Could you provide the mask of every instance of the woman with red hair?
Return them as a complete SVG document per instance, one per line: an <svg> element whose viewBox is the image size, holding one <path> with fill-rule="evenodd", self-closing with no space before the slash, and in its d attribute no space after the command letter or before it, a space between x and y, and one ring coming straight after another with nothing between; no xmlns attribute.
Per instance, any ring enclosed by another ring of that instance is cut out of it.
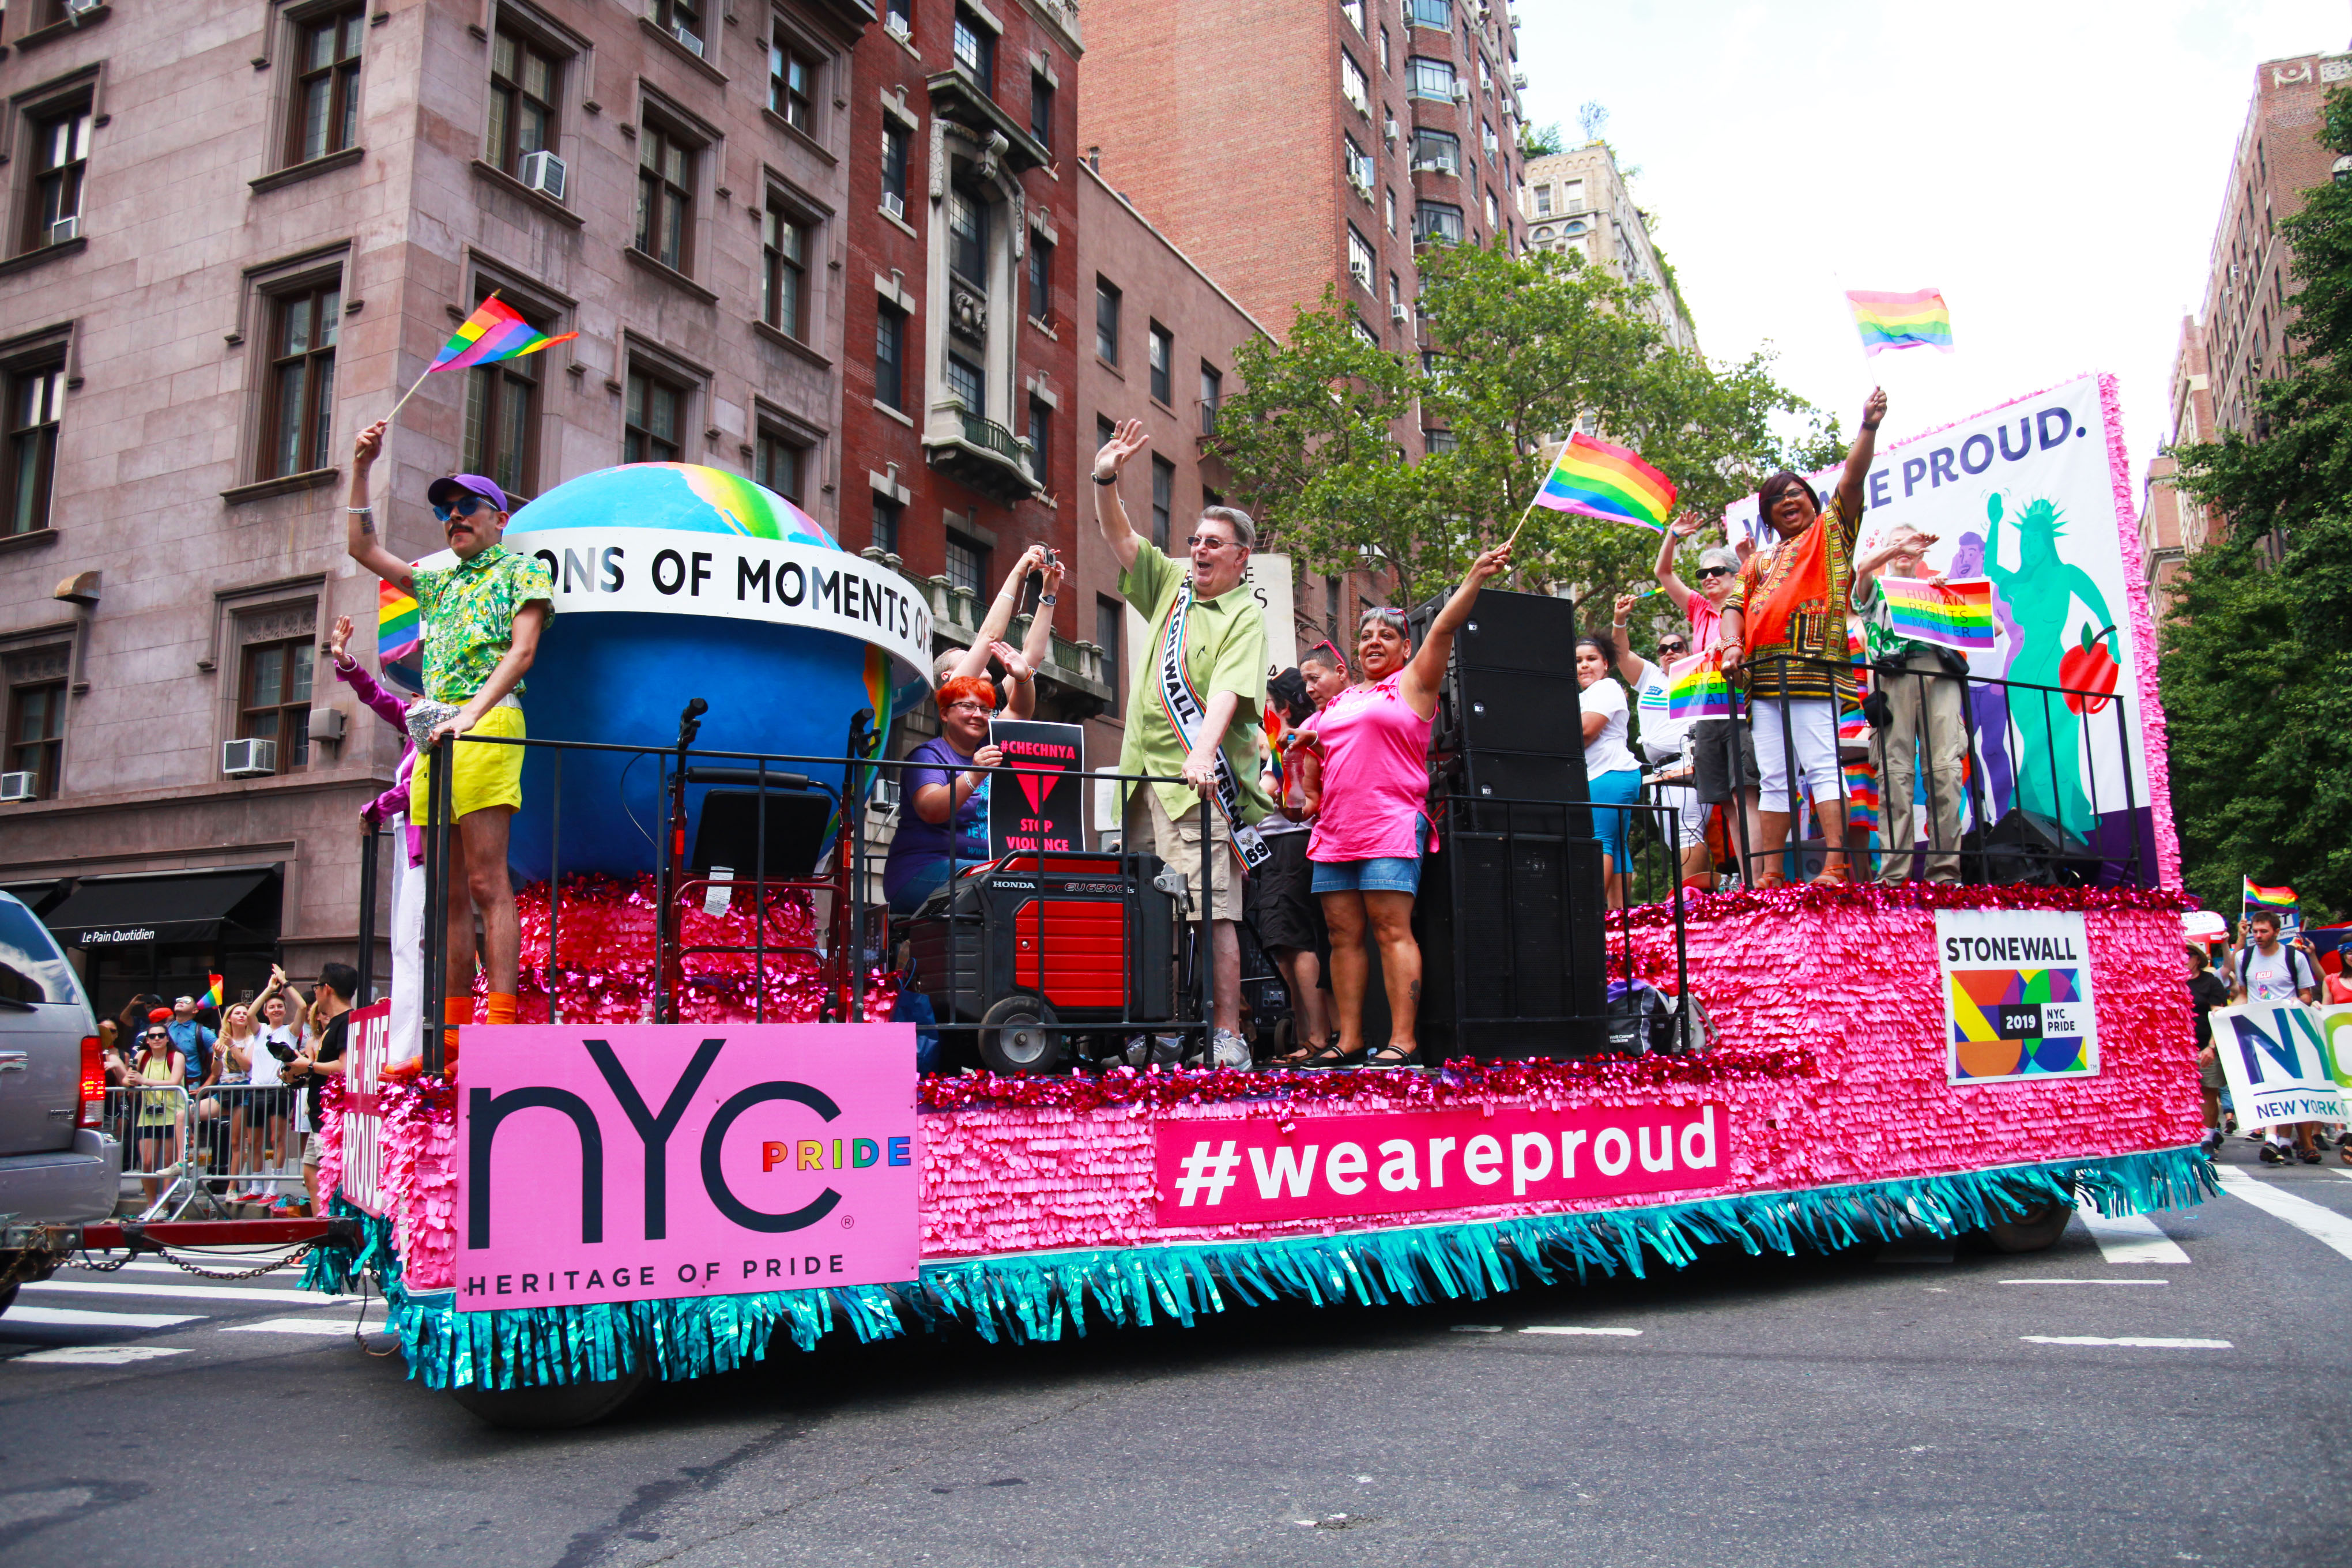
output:
<svg viewBox="0 0 2352 1568"><path fill-rule="evenodd" d="M935 691L943 733L914 749L901 773L901 809L885 868L884 891L893 916L911 915L930 895L947 884L952 864L970 864L987 859L986 814L989 774L982 771L1002 764L1002 752L989 742L989 724L997 706L994 685L983 676L959 676L944 681Z"/></svg>

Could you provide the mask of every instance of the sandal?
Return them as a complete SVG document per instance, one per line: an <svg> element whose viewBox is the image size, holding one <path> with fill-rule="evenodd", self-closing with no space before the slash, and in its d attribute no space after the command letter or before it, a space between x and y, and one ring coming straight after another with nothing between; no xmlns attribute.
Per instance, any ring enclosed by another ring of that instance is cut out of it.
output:
<svg viewBox="0 0 2352 1568"><path fill-rule="evenodd" d="M1299 1064L1299 1070L1320 1070L1339 1068L1357 1065L1365 1059L1365 1047L1360 1047L1351 1050L1344 1047L1335 1039L1312 1054Z"/></svg>
<svg viewBox="0 0 2352 1568"><path fill-rule="evenodd" d="M1390 1069L1419 1067L1418 1047L1407 1050L1391 1044L1382 1046L1364 1058L1362 1066L1370 1069Z"/></svg>

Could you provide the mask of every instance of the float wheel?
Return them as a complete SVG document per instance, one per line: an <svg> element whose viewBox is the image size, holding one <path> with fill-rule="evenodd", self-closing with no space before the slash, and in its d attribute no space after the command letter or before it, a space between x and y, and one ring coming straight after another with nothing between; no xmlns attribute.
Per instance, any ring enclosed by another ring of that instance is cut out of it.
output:
<svg viewBox="0 0 2352 1568"><path fill-rule="evenodd" d="M1995 1251L2005 1254L2022 1254L2044 1250L2057 1243L2074 1212L2072 1205L2054 1200L2050 1200L2013 1219L1995 1221L1988 1226L1985 1235Z"/></svg>
<svg viewBox="0 0 2352 1568"><path fill-rule="evenodd" d="M978 1051L988 1069L1000 1074L1041 1074L1054 1071L1062 1062L1065 1052L1064 1036L1053 1007L1041 998L1024 993L1000 998L983 1014L978 1037Z"/></svg>
<svg viewBox="0 0 2352 1568"><path fill-rule="evenodd" d="M470 1385L449 1390L459 1405L473 1415L489 1425L505 1428L554 1430L587 1426L613 1415L636 1395L649 1380L649 1369L642 1357L635 1369L618 1379L604 1382L491 1389Z"/></svg>

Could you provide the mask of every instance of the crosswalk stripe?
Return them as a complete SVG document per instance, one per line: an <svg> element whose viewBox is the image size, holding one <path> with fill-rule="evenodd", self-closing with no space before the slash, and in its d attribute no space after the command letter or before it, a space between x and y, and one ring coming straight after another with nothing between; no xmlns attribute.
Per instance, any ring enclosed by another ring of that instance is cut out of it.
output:
<svg viewBox="0 0 2352 1568"><path fill-rule="evenodd" d="M2028 1335L2020 1337L2025 1342L2046 1344L2142 1348L2167 1348L2233 1349L2231 1341L2213 1339L2138 1336L2059 1336Z"/></svg>
<svg viewBox="0 0 2352 1568"><path fill-rule="evenodd" d="M1522 1328L1519 1331L1524 1334L1574 1336L1638 1337L1643 1332L1637 1329L1622 1327L1538 1326Z"/></svg>
<svg viewBox="0 0 2352 1568"><path fill-rule="evenodd" d="M119 1365L187 1353L184 1348L131 1344L59 1347L30 1352L13 1358L16 1363L88 1365Z"/></svg>
<svg viewBox="0 0 2352 1568"><path fill-rule="evenodd" d="M4 1335L11 1325L129 1329L155 1329L202 1321L202 1315L175 1315L96 1311L16 1305L0 1317L0 1335Z"/></svg>
<svg viewBox="0 0 2352 1568"><path fill-rule="evenodd" d="M2236 1169L2222 1167L2218 1172L2223 1190L2279 1218L2347 1258L2352 1259L2352 1220L2325 1206L2258 1180Z"/></svg>
<svg viewBox="0 0 2352 1568"><path fill-rule="evenodd" d="M2078 1201L2078 1215L2108 1264L2160 1265L2190 1263L2189 1256L2145 1215L2109 1216L2099 1214L2087 1196Z"/></svg>
<svg viewBox="0 0 2352 1568"><path fill-rule="evenodd" d="M288 1305L345 1304L361 1300L356 1296L336 1295L289 1288L259 1288L222 1285L171 1285L53 1279L46 1281L31 1282L23 1287L25 1290L83 1295L126 1296L280 1303Z"/></svg>
<svg viewBox="0 0 2352 1568"><path fill-rule="evenodd" d="M355 1326L349 1321L289 1318L278 1318L257 1322L224 1325L220 1331L315 1334L320 1335L350 1335Z"/></svg>

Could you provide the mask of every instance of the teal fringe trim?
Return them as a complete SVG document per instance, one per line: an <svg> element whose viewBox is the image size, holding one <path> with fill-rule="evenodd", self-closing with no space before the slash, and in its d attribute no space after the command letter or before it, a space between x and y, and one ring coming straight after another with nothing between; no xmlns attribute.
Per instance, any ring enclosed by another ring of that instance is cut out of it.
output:
<svg viewBox="0 0 2352 1568"><path fill-rule="evenodd" d="M990 1343L1050 1342L1087 1331L1088 1309L1107 1325L1194 1324L1201 1316L1293 1297L1318 1306L1479 1300L1519 1287L1625 1271L1644 1279L1645 1252L1678 1268L1694 1261L1700 1246L1736 1244L1751 1255L1833 1249L1922 1232L1945 1237L2083 1196L2108 1216L2194 1205L2220 1190L2209 1160L2196 1148L2019 1166L1952 1175L1732 1196L1639 1208L1251 1241L1015 1255L925 1265L916 1284L458 1313L451 1291L410 1295L402 1285L388 1224L369 1218L358 1257L318 1249L305 1265L305 1287L341 1291L362 1268L377 1275L412 1375L433 1387L504 1387L614 1380L644 1361L665 1381L712 1375L761 1359L780 1329L803 1352L843 1323L864 1343L902 1335L908 1315L926 1329L966 1324ZM335 1213L358 1214L337 1198Z"/></svg>

